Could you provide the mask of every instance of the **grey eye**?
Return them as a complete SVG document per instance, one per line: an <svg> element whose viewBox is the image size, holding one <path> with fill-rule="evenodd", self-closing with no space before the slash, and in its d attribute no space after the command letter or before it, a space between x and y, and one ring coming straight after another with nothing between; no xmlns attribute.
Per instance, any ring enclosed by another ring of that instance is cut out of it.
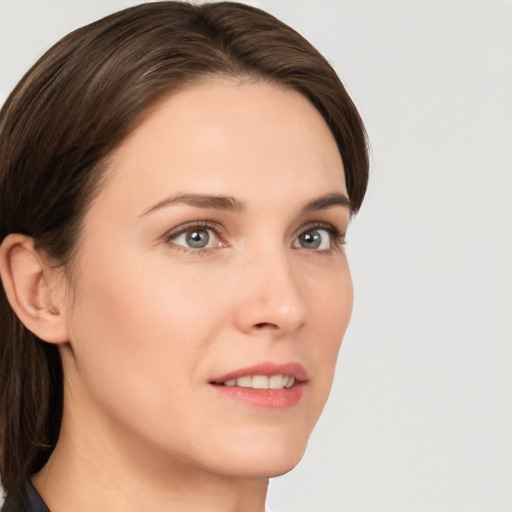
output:
<svg viewBox="0 0 512 512"><path fill-rule="evenodd" d="M194 248L206 248L210 240L210 236L207 229L195 229L195 230L189 231L185 233L186 237L186 242L189 247Z"/></svg>
<svg viewBox="0 0 512 512"><path fill-rule="evenodd" d="M213 230L208 228L194 227L180 233L170 238L170 241L174 244L192 249L205 249L215 247L219 245L219 241L217 236Z"/></svg>
<svg viewBox="0 0 512 512"><path fill-rule="evenodd" d="M316 228L312 228L300 234L294 242L292 247L302 248L312 250L323 250L331 248L331 234L328 229Z"/></svg>

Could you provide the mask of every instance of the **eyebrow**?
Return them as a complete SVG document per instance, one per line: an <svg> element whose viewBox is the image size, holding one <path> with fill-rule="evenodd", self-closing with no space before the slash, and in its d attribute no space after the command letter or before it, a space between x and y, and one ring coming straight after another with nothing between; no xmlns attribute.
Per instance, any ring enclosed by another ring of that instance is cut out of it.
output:
<svg viewBox="0 0 512 512"><path fill-rule="evenodd" d="M145 210L140 216L144 216L156 210L166 207L178 204L185 204L194 207L206 209L212 209L243 213L247 210L246 204L238 199L228 196L219 196L203 194L186 194L184 193L168 197ZM323 195L308 202L302 209L302 213L305 213L327 209L336 206L346 207L352 211L352 203L346 195L336 192Z"/></svg>
<svg viewBox="0 0 512 512"><path fill-rule="evenodd" d="M307 203L303 210L304 213L308 212L321 210L330 208L336 206L340 206L348 208L352 212L353 205L349 198L346 195L334 192L319 197Z"/></svg>
<svg viewBox="0 0 512 512"><path fill-rule="evenodd" d="M217 196L201 194L180 194L168 197L147 209L140 215L143 216L161 208L178 204L184 204L199 208L205 208L237 212L244 212L246 209L246 205L241 201L235 198L226 196Z"/></svg>

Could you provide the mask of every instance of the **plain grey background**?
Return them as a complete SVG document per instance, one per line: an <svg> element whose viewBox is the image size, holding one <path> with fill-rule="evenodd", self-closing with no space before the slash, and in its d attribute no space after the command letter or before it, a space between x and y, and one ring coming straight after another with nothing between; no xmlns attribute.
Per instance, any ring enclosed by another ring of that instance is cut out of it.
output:
<svg viewBox="0 0 512 512"><path fill-rule="evenodd" d="M292 473L272 481L268 504L278 512L512 512L512 500L512 158L512 2L508 0L261 0L247 2L272 12L306 36L333 64L356 102L367 125L372 148L371 186L365 204L349 230L348 249L356 290L354 315L341 351L333 393L302 463ZM0 104L27 68L40 54L68 31L115 10L140 2L125 0L0 0Z"/></svg>

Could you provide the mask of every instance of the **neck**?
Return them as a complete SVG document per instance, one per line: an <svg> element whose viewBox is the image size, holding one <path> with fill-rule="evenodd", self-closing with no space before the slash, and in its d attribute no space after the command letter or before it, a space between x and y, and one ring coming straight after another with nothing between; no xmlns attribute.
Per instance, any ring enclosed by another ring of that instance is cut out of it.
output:
<svg viewBox="0 0 512 512"><path fill-rule="evenodd" d="M166 460L159 449L140 445L128 434L117 431L110 437L108 430L87 422L83 423L73 414L65 414L58 443L49 461L40 472L33 477L34 485L52 512L69 512L86 510L92 512L108 510L128 512L146 510L156 512L172 510L183 512L209 511L214 512L264 512L268 482L267 478L220 475L187 461Z"/></svg>

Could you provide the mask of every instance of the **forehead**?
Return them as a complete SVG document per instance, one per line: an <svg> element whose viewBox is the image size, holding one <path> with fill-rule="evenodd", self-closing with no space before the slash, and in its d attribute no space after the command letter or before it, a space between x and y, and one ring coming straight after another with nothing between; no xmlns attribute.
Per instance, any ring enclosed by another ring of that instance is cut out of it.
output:
<svg viewBox="0 0 512 512"><path fill-rule="evenodd" d="M250 202L251 197L261 196L269 201L284 194L306 200L312 195L335 191L346 193L343 166L336 143L324 119L308 100L297 92L263 82L246 82L218 79L181 90L162 100L150 110L143 120L114 153L111 159L111 178L103 191L111 197L128 195L133 204L139 202L142 208L162 194L191 192L202 193L229 194Z"/></svg>

